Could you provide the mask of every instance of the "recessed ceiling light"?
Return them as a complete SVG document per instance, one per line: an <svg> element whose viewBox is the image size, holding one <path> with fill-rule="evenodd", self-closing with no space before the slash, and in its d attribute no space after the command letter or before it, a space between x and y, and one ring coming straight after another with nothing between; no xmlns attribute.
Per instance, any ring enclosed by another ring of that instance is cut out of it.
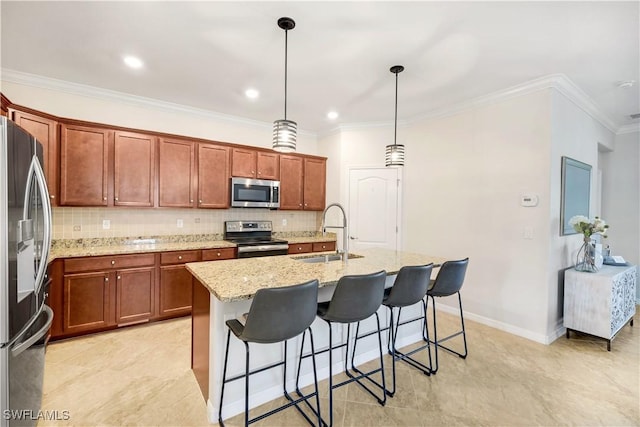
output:
<svg viewBox="0 0 640 427"><path fill-rule="evenodd" d="M259 91L255 89L251 88L250 88L245 91L245 93L246 97L250 99L257 99L259 96Z"/></svg>
<svg viewBox="0 0 640 427"><path fill-rule="evenodd" d="M125 56L123 59L124 63L131 68L136 69L142 68L144 64L140 59L134 56Z"/></svg>
<svg viewBox="0 0 640 427"><path fill-rule="evenodd" d="M327 118L331 120L333 120L337 119L339 115L338 112L335 111L331 111L327 113Z"/></svg>

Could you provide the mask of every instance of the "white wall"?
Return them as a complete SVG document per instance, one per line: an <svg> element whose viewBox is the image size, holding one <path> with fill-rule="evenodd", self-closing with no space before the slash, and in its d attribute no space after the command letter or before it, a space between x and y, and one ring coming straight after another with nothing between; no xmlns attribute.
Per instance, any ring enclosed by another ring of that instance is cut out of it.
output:
<svg viewBox="0 0 640 427"><path fill-rule="evenodd" d="M545 341L546 330L543 313L546 309L546 276L548 241L550 122L551 106L550 89L537 92L447 117L416 123L411 127L407 150L404 185L405 249L442 256L450 259L471 258L463 290L464 309L476 319L539 341ZM539 206L526 208L519 205L521 194L538 194ZM532 232L532 239L524 239L525 226Z"/></svg>
<svg viewBox="0 0 640 427"><path fill-rule="evenodd" d="M575 256L582 243L583 235L560 236L561 174L561 156L567 156L592 166L591 177L590 216L602 216L601 212L596 212L597 201L598 144L612 148L614 135L558 91L553 91L552 96L550 178L550 219L548 233L550 240L550 247L547 274L548 293L547 308L547 334L551 336L561 334L563 311L563 273L565 269L575 264Z"/></svg>
<svg viewBox="0 0 640 427"><path fill-rule="evenodd" d="M640 132L616 135L614 151L601 153L603 176L603 189L602 193L603 207L602 217L610 224L609 237L605 243L610 245L613 254L622 256L629 262L640 266ZM637 289L637 298L640 302L640 285Z"/></svg>

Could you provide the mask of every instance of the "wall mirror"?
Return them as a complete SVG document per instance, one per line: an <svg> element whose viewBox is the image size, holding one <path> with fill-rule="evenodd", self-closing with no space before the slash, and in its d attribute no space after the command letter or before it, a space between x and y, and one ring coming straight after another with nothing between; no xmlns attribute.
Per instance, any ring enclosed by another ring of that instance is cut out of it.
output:
<svg viewBox="0 0 640 427"><path fill-rule="evenodd" d="M560 235L564 235L577 234L571 225L569 225L569 220L576 215L582 215L589 217L591 171L592 167L585 163L563 156L562 161L561 198L560 229Z"/></svg>

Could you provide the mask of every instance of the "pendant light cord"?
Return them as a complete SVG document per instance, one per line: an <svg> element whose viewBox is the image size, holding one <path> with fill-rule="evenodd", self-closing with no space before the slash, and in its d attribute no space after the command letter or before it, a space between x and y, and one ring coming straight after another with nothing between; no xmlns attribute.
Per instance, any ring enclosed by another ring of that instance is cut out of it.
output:
<svg viewBox="0 0 640 427"><path fill-rule="evenodd" d="M284 117L285 121L287 118L287 75L288 43L288 30L285 30L285 88Z"/></svg>
<svg viewBox="0 0 640 427"><path fill-rule="evenodd" d="M394 129L394 146L397 145L397 117L398 97L398 73L396 72L396 77L395 98L395 119L394 124L395 122Z"/></svg>

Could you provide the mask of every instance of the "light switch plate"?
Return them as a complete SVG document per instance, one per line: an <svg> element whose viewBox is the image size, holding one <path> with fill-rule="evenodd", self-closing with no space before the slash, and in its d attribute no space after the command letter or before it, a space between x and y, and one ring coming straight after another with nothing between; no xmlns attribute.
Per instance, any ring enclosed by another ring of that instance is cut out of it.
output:
<svg viewBox="0 0 640 427"><path fill-rule="evenodd" d="M109 229L110 229L110 220L106 219L102 221L102 228L106 230Z"/></svg>
<svg viewBox="0 0 640 427"><path fill-rule="evenodd" d="M182 219L178 219L177 222L177 227L179 228L183 228L184 223Z"/></svg>

